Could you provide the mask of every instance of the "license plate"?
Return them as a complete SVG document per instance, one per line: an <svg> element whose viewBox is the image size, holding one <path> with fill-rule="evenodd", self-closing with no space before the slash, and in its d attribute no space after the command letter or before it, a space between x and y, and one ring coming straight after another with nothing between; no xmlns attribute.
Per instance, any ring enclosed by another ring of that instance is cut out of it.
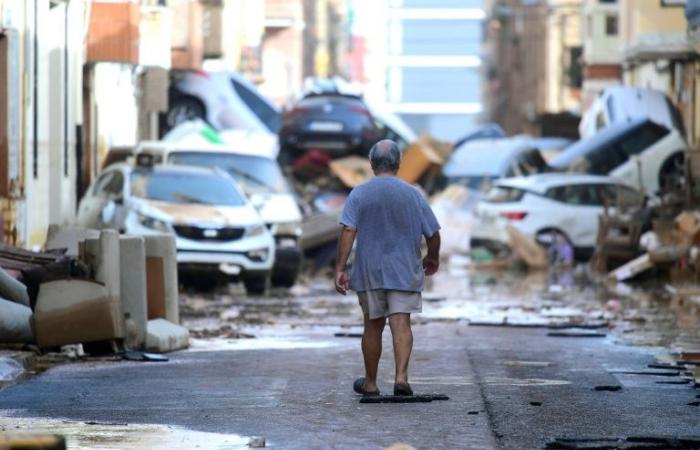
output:
<svg viewBox="0 0 700 450"><path fill-rule="evenodd" d="M311 131L328 132L339 132L343 130L343 124L339 122L314 121L309 124L309 128Z"/></svg>

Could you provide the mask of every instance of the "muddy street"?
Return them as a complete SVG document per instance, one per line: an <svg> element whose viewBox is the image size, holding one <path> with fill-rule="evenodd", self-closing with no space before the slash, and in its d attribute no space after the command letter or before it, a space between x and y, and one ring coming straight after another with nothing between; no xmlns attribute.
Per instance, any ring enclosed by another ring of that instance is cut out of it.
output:
<svg viewBox="0 0 700 450"><path fill-rule="evenodd" d="M262 437L270 448L299 449L383 448L401 442L419 449L486 448L608 448L606 439L653 439L697 435L698 393L684 366L678 366L672 351L697 343L692 301L683 302L663 288L641 290L624 285L608 287L593 283L582 268L563 277L559 274L475 270L454 259L431 283L424 294L423 314L413 316L415 343L409 378L417 394L440 393L451 399L429 403L361 404L351 382L363 372L360 349L361 313L354 295L339 296L327 277L310 278L290 290L273 291L269 297L248 297L234 284L210 293L182 292L180 299L183 324L191 331L191 349L170 354L169 362L117 362L97 359L58 365L20 385L5 389L0 396L1 426L3 430L42 429L67 435L70 448L193 448L247 448L251 437ZM394 379L390 335L386 332L379 376L380 389L389 391ZM564 442L582 447L555 447ZM681 448L697 448L696 440Z"/></svg>

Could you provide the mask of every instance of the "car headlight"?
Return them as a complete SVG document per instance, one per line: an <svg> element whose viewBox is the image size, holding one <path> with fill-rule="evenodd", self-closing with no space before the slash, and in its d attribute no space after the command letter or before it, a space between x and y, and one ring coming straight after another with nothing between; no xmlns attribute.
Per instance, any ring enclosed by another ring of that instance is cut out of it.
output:
<svg viewBox="0 0 700 450"><path fill-rule="evenodd" d="M299 222L289 222L287 223L283 223L275 224L273 228L275 236L289 236L300 237L302 233L302 229Z"/></svg>
<svg viewBox="0 0 700 450"><path fill-rule="evenodd" d="M156 218L142 214L138 214L138 220L141 225L147 228L167 233L171 233L172 229L170 225L166 222Z"/></svg>
<svg viewBox="0 0 700 450"><path fill-rule="evenodd" d="M262 249L251 250L246 253L249 259L250 259L257 262L261 262L267 259L268 255L268 249L266 248L260 248Z"/></svg>
<svg viewBox="0 0 700 450"><path fill-rule="evenodd" d="M260 224L256 224L251 226L247 228L245 236L248 237L252 237L259 236L265 233L266 230L264 225Z"/></svg>

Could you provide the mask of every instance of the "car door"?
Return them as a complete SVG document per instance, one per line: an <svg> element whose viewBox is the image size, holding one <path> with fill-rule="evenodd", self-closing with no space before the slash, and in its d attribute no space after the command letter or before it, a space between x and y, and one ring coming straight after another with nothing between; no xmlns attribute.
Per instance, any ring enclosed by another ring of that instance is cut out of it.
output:
<svg viewBox="0 0 700 450"><path fill-rule="evenodd" d="M565 204L566 212L566 217L563 230L568 236L572 243L576 247L590 247L594 245L596 240L598 227L598 217L603 211L601 199L596 185L592 184L578 184L562 187L559 196L561 201Z"/></svg>

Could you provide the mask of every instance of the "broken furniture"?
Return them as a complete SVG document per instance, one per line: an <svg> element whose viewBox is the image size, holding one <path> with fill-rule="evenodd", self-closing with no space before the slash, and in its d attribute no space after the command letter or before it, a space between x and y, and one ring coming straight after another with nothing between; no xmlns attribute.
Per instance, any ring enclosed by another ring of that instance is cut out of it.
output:
<svg viewBox="0 0 700 450"><path fill-rule="evenodd" d="M168 352L187 348L189 344L189 331L185 328L163 319L149 320L147 327L147 334L145 347L147 351L158 352Z"/></svg>
<svg viewBox="0 0 700 450"><path fill-rule="evenodd" d="M35 342L31 325L32 315L32 310L27 306L3 299L0 299L0 342L5 343L30 343Z"/></svg>
<svg viewBox="0 0 700 450"><path fill-rule="evenodd" d="M166 234L144 235L146 262L147 302L148 319L164 318L174 324L179 324L178 293L177 262L175 239L173 235Z"/></svg>
<svg viewBox="0 0 700 450"><path fill-rule="evenodd" d="M130 349L140 349L144 347L146 341L147 323L148 319L147 308L146 262L145 243L144 238L140 236L120 236L119 243L120 265L120 294L124 312L126 331L126 347Z"/></svg>
<svg viewBox="0 0 700 450"><path fill-rule="evenodd" d="M59 347L63 345L123 339L125 334L122 308L105 286L99 282L83 280L59 280L41 284L33 319L37 345L41 348Z"/></svg>

